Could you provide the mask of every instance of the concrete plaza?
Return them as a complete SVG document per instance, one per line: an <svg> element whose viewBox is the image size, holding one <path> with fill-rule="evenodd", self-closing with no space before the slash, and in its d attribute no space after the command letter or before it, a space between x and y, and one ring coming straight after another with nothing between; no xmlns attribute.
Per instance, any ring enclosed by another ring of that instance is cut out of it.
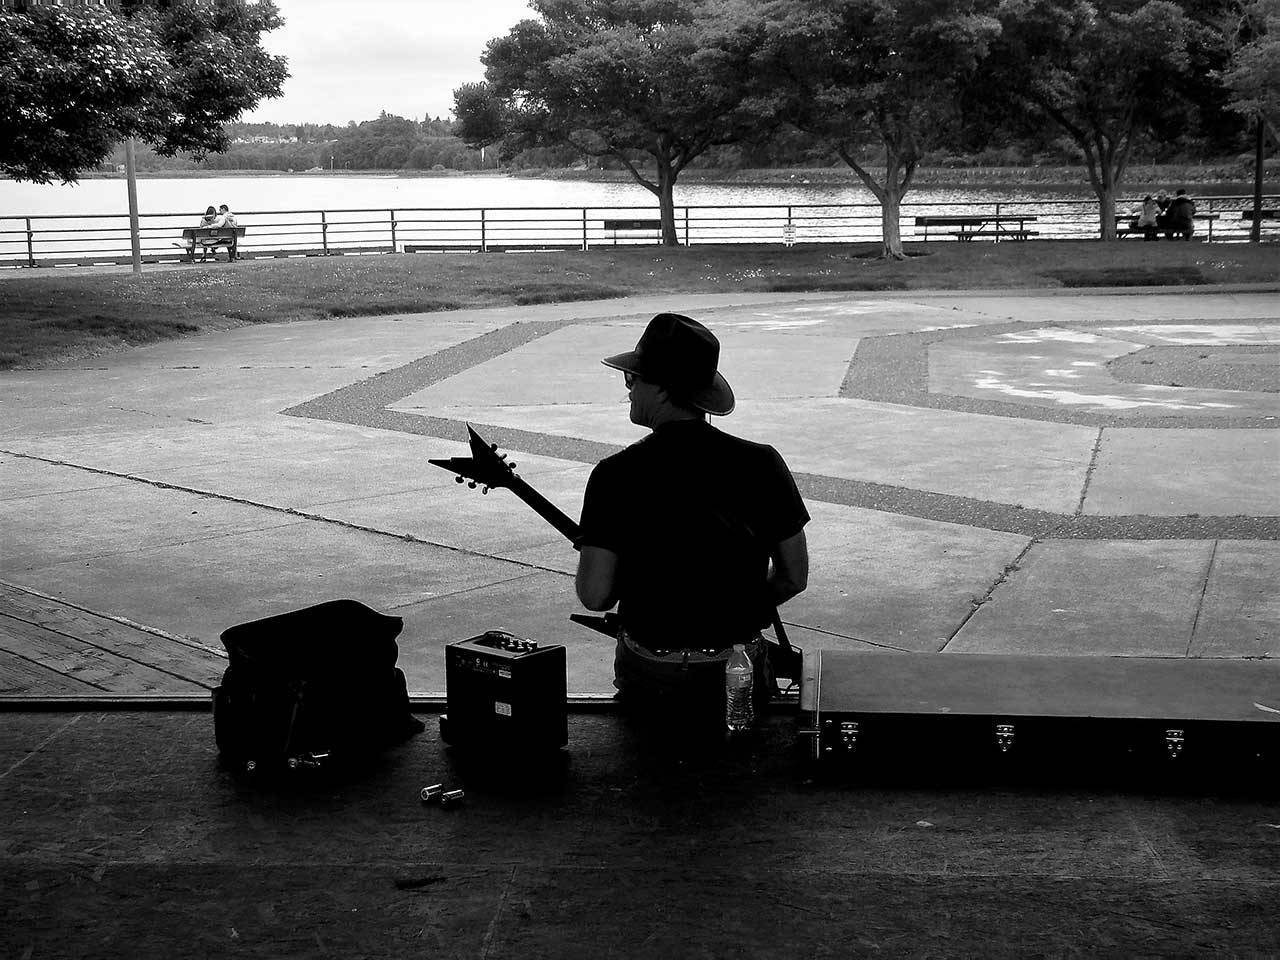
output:
<svg viewBox="0 0 1280 960"><path fill-rule="evenodd" d="M507 490L480 497L425 461L463 454L466 422L513 454L521 475L575 518L592 464L643 433L628 422L621 378L597 360L631 347L654 312L676 309L704 321L722 339L722 370L738 392L738 411L717 426L776 446L795 472L810 509L811 587L782 610L793 641L804 648L1209 657L1276 656L1280 647L1280 394L1276 391L1280 301L1274 290L680 296L266 325L147 346L60 368L0 373L0 675L6 697L200 695L221 673L219 632L234 624L343 596L405 619L400 658L415 694L443 693L443 645L495 627L568 648L571 694L609 696L612 652L606 640L572 623L574 550Z"/></svg>
<svg viewBox="0 0 1280 960"><path fill-rule="evenodd" d="M823 786L802 776L792 715L776 710L753 739L697 760L648 744L611 709L572 710L568 749L518 771L445 747L434 724L352 779L253 781L220 767L208 712L208 690L225 668L217 636L231 624L349 596L405 619L400 658L416 694L443 693L443 645L495 626L568 648L571 694L591 700L611 694L609 644L573 623L572 548L507 491L471 491L425 460L463 454L466 421L512 452L522 475L574 516L592 463L641 434L628 424L621 378L597 359L630 347L653 312L682 309L715 329L740 408L719 426L775 444L795 471L811 512L812 586L783 610L792 639L807 648L1231 658L1275 656L1280 645L1280 396L1276 385L1280 303L1274 291L681 297L261 326L156 345L61 368L0 374L0 811L0 955L19 957L549 957L1127 957L1279 956L1280 825L1273 796L1235 795L1216 779L1169 790L1156 783L1058 783L948 782L910 756L902 766L924 782ZM448 811L419 802L419 788L434 781L467 790L465 805Z"/></svg>

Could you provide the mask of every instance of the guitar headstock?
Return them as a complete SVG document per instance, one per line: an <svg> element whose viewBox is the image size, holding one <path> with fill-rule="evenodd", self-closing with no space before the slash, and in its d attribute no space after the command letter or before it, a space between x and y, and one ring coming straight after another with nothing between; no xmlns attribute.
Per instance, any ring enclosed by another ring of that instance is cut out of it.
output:
<svg viewBox="0 0 1280 960"><path fill-rule="evenodd" d="M510 487L516 463L506 461L506 454L497 453L497 445L488 443L468 424L469 442L472 456L441 459L431 459L427 462L457 474L456 483L468 481L471 488L481 486L486 494L493 488Z"/></svg>

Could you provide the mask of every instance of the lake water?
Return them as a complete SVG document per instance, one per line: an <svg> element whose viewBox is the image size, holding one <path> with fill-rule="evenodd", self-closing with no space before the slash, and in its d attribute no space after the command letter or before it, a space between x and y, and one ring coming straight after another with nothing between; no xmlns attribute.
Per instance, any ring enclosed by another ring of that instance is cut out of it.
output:
<svg viewBox="0 0 1280 960"><path fill-rule="evenodd" d="M488 243L514 243L534 236L572 242L590 233L592 242L627 242L650 237L604 229L607 217L655 218L657 199L638 184L487 176L402 177L391 175L301 175L139 179L138 184L144 251L168 251L208 205L229 204L249 230L246 246L273 249L387 248L388 244L476 242L484 229ZM677 183L675 197L677 208L690 207L692 242L781 241L788 205L842 205L842 209L808 211L809 220L798 223L796 240L873 239L879 236L879 210L872 194L858 183L809 182L799 174L788 181L767 184ZM84 251L127 253L127 187L124 179L87 179L76 185L38 185L0 179L0 261ZM1075 235L1072 231L1096 231L1096 202L1087 183L1074 186L917 187L910 191L903 209L905 239L913 238L914 216L993 211L995 206L1040 214L1040 235ZM585 208L591 215L569 209L541 218L491 212L514 208ZM1195 190L1203 205L1211 195L1244 193L1240 185L1216 185ZM29 246L26 220L34 217L34 240ZM478 222L477 208L490 210L483 228ZM745 205L768 206L774 210L742 211ZM50 217L75 217L76 221L40 220ZM392 233L391 210L396 211L396 233Z"/></svg>
<svg viewBox="0 0 1280 960"><path fill-rule="evenodd" d="M610 183L492 176L402 177L391 175L328 176L321 175L186 178L147 178L138 180L139 208L145 214L176 213L198 215L206 206L227 203L238 212L314 209L558 206L610 207L620 205L656 206L656 197L636 183ZM0 179L0 216L127 213L127 189L124 179L86 179L75 185L37 185ZM799 175L792 181L774 184L676 183L676 203L693 205L875 203L873 195L860 184L810 183ZM911 204L1062 199L1093 200L1091 188L1084 182L1077 186L915 187L907 195ZM1242 185L1214 185L1195 189L1198 196L1243 193ZM1137 185L1132 193L1159 187Z"/></svg>

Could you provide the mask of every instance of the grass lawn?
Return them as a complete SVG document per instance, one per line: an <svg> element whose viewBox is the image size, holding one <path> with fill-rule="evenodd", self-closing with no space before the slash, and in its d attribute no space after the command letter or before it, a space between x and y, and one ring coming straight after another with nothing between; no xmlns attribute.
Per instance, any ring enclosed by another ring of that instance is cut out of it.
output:
<svg viewBox="0 0 1280 960"><path fill-rule="evenodd" d="M25 270L0 273L0 369L22 368L83 359L111 349L246 324L361 315L420 312L683 292L962 289L1016 289L1183 284L1194 285L1280 281L1280 247L1275 245L1066 241L991 244L944 242L906 245L912 256L905 263L876 259L878 245L634 247L584 252L382 255L209 263L148 268L141 277L113 271L47 275Z"/></svg>

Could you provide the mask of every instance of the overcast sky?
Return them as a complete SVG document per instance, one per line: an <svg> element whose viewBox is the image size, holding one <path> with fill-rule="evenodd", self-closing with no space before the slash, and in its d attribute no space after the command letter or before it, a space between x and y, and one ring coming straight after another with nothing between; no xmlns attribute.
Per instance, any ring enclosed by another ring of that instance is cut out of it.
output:
<svg viewBox="0 0 1280 960"><path fill-rule="evenodd" d="M479 58L488 39L505 34L517 21L533 16L524 0L275 0L285 25L263 38L268 51L288 57L290 73L282 97L266 101L240 119L255 122L342 124L376 118L381 110L414 119L450 116L453 104L452 91L460 84L484 79Z"/></svg>

